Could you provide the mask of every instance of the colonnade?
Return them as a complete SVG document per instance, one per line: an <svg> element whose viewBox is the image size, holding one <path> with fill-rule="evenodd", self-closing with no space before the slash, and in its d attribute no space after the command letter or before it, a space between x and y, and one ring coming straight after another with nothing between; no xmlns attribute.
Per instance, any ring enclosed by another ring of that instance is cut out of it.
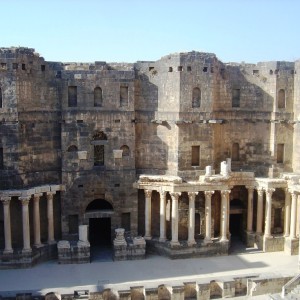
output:
<svg viewBox="0 0 300 300"><path fill-rule="evenodd" d="M22 226L23 244L23 248L22 253L32 252L30 240L29 204L32 199L33 203L33 216L34 238L34 247L41 247L42 245L41 241L40 218L40 211L39 207L40 199L43 195L43 193L36 193L32 194L23 196L19 196L18 199L21 203L22 211ZM13 253L12 243L11 228L11 218L10 205L12 196L0 196L0 200L3 204L4 222L4 229L5 247L3 253L8 254ZM46 191L47 205L48 234L48 244L52 244L55 243L54 234L54 225L53 202L53 198L57 191Z"/></svg>
<svg viewBox="0 0 300 300"><path fill-rule="evenodd" d="M257 205L256 228L256 234L262 235L263 233L265 238L271 237L272 213L272 195L276 188L246 187L248 191L247 216L247 232L253 233L253 197L254 189L257 189ZM292 239L296 238L297 206L297 193L286 189L285 204L284 236ZM231 190L220 190L221 198L220 241L224 242L228 241L229 232L230 201L229 197ZM200 192L188 192L189 203L188 214L188 245L193 246L196 242L194 237L195 227L195 197ZM169 192L172 200L172 210L171 214L172 226L172 232L171 245L179 245L178 236L178 202L182 192ZM216 192L213 190L204 191L205 199L205 236L204 241L207 243L211 242L211 225L212 219L211 210L211 203L212 195ZM166 241L166 199L167 191L158 191L160 195L160 234L159 241L163 242ZM151 198L153 190L148 189L143 191L145 192L145 239L151 239ZM264 202L263 204L264 194L266 194L265 209L265 217L263 214ZM263 232L263 218L264 220L264 233Z"/></svg>

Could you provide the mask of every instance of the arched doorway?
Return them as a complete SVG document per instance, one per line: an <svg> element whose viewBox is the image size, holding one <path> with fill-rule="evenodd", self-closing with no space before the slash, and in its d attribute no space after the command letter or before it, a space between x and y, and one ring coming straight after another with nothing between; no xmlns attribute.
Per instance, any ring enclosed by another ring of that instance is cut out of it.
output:
<svg viewBox="0 0 300 300"><path fill-rule="evenodd" d="M111 226L111 217L113 213L113 207L110 202L104 199L96 199L90 202L86 208L85 215L85 219L88 219L89 231L89 239L91 247L91 256L92 260L101 259L102 261L105 257L111 259L111 239L112 235Z"/></svg>
<svg viewBox="0 0 300 300"><path fill-rule="evenodd" d="M244 215L246 212L245 208L242 201L239 199L234 199L230 201L230 215L229 220L230 244L230 253L234 254L235 253L245 252L246 248L246 246L243 241L244 229Z"/></svg>
<svg viewBox="0 0 300 300"><path fill-rule="evenodd" d="M241 239L242 238L243 230L243 215L244 209L242 201L238 199L234 199L230 201L230 211L229 230L232 237Z"/></svg>

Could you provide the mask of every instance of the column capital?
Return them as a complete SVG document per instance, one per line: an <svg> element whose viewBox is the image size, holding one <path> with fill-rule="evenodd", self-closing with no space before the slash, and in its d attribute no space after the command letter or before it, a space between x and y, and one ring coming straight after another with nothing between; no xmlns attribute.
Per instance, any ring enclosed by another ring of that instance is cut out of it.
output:
<svg viewBox="0 0 300 300"><path fill-rule="evenodd" d="M206 197L209 196L211 197L214 193L216 191L204 191L204 193Z"/></svg>
<svg viewBox="0 0 300 300"><path fill-rule="evenodd" d="M231 190L221 190L221 194L224 196L226 196L230 194L231 192Z"/></svg>
<svg viewBox="0 0 300 300"><path fill-rule="evenodd" d="M159 196L163 196L164 197L167 193L168 191L162 189L157 192L161 195Z"/></svg>
<svg viewBox="0 0 300 300"><path fill-rule="evenodd" d="M249 192L254 190L256 188L253 186L245 186L245 187L248 191Z"/></svg>
<svg viewBox="0 0 300 300"><path fill-rule="evenodd" d="M170 193L172 200L178 200L179 196L181 196L181 192L173 192L171 193Z"/></svg>
<svg viewBox="0 0 300 300"><path fill-rule="evenodd" d="M188 195L189 199L195 199L195 196L198 195L199 192L188 192Z"/></svg>
<svg viewBox="0 0 300 300"><path fill-rule="evenodd" d="M259 196L263 196L264 190L262 187L257 187L256 190L257 188L257 192Z"/></svg>
<svg viewBox="0 0 300 300"><path fill-rule="evenodd" d="M35 200L39 200L42 195L43 197L43 193L36 193L33 195L33 199Z"/></svg>
<svg viewBox="0 0 300 300"><path fill-rule="evenodd" d="M49 191L51 192L46 192L47 199L52 198L53 200L53 197L56 193L56 191Z"/></svg>
<svg viewBox="0 0 300 300"><path fill-rule="evenodd" d="M267 188L266 190L265 188L266 195L271 196L272 196L272 195L275 190L275 188Z"/></svg>
<svg viewBox="0 0 300 300"><path fill-rule="evenodd" d="M152 190L145 189L144 191L146 198L150 198L152 194Z"/></svg>
<svg viewBox="0 0 300 300"><path fill-rule="evenodd" d="M0 196L0 200L3 204L4 205L8 205L10 203L11 199L11 197L6 196L2 196L1 198Z"/></svg>
<svg viewBox="0 0 300 300"><path fill-rule="evenodd" d="M23 197L19 197L19 199L21 202L23 206L25 206L29 204L31 197L32 196L25 196Z"/></svg>
<svg viewBox="0 0 300 300"><path fill-rule="evenodd" d="M293 197L298 196L298 192L294 190L289 190L288 191L291 195L292 197L295 196Z"/></svg>

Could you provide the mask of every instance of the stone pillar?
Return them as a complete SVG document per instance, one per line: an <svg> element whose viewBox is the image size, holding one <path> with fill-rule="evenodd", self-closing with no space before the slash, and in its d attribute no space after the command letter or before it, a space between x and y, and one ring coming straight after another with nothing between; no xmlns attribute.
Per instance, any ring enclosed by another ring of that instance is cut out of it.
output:
<svg viewBox="0 0 300 300"><path fill-rule="evenodd" d="M291 214L290 231L290 237L291 239L295 239L296 237L296 227L297 209L297 198L298 194L296 192L292 192L291 194L292 198L291 205Z"/></svg>
<svg viewBox="0 0 300 300"><path fill-rule="evenodd" d="M53 197L55 194L55 192L47 192L47 210L48 228L48 244L52 244L55 243L54 234L54 226L53 209Z"/></svg>
<svg viewBox="0 0 300 300"><path fill-rule="evenodd" d="M197 192L190 192L189 194L188 192L189 200L189 214L188 221L189 219L188 228L188 245L191 246L195 244L196 244L195 237L194 239L195 231L195 196L199 193Z"/></svg>
<svg viewBox="0 0 300 300"><path fill-rule="evenodd" d="M256 232L258 234L262 234L262 229L263 211L263 196L264 192L262 188L258 188L260 189L257 189L258 196L257 203L257 215Z"/></svg>
<svg viewBox="0 0 300 300"><path fill-rule="evenodd" d="M253 187L246 187L248 190L248 200L247 217L247 230L248 232L252 232L253 230Z"/></svg>
<svg viewBox="0 0 300 300"><path fill-rule="evenodd" d="M285 191L285 210L284 227L284 236L287 237L290 235L290 227L291 209L291 201L290 194L287 188Z"/></svg>
<svg viewBox="0 0 300 300"><path fill-rule="evenodd" d="M221 193L222 197L221 204L221 237L220 241L223 242L224 242L228 241L227 236L227 232L228 214L228 201L230 190L222 190Z"/></svg>
<svg viewBox="0 0 300 300"><path fill-rule="evenodd" d="M11 226L10 209L10 205L11 197L1 197L0 199L3 204L4 218L4 230L5 244L5 248L3 252L3 254L8 254L13 253L11 235Z"/></svg>
<svg viewBox="0 0 300 300"><path fill-rule="evenodd" d="M161 242L165 242L166 240L166 196L167 192L165 191L160 191L160 236L159 241Z"/></svg>
<svg viewBox="0 0 300 300"><path fill-rule="evenodd" d="M34 212L33 216L34 230L34 246L36 247L40 247L42 246L41 242L40 225L40 208L39 206L40 198L43 194L41 193L37 193L39 194L34 194L33 198L34 204Z"/></svg>
<svg viewBox="0 0 300 300"><path fill-rule="evenodd" d="M145 194L145 234L144 238L148 240L152 239L151 238L151 200L152 190L144 190Z"/></svg>
<svg viewBox="0 0 300 300"><path fill-rule="evenodd" d="M211 198L214 193L214 191L205 191L205 224L206 224L205 228L206 232L205 233L205 237L204 241L207 242L211 242Z"/></svg>
<svg viewBox="0 0 300 300"><path fill-rule="evenodd" d="M272 203L272 195L275 190L276 189L269 188L267 189L266 190L266 206L265 223L265 230L264 237L270 237L271 235L271 221Z"/></svg>
<svg viewBox="0 0 300 300"><path fill-rule="evenodd" d="M172 200L172 236L171 245L177 245L181 244L178 242L178 202L179 196L182 194L177 192L178 193L170 193Z"/></svg>
<svg viewBox="0 0 300 300"><path fill-rule="evenodd" d="M29 211L28 207L30 200L31 196L28 196L24 197L20 197L19 200L21 201L22 205L22 218L23 236L23 248L22 252L30 252L32 251L30 245L30 236L29 217Z"/></svg>

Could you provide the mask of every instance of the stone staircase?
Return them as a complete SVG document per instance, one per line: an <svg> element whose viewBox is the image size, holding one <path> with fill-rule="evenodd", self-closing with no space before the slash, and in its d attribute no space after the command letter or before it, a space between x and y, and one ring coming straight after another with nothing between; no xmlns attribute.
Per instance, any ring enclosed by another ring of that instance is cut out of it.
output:
<svg viewBox="0 0 300 300"><path fill-rule="evenodd" d="M281 294L277 294L271 295L270 294L269 299L276 300L280 300L284 299L291 300L300 300L300 274L299 274L293 278L282 287L282 291Z"/></svg>

